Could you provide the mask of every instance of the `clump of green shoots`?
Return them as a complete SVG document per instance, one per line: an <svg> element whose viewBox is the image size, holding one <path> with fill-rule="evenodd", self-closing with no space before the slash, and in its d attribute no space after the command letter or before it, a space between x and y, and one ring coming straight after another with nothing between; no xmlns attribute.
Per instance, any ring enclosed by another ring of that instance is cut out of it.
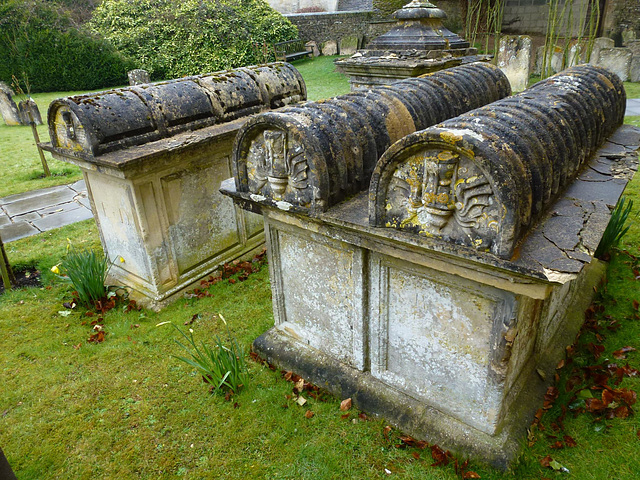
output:
<svg viewBox="0 0 640 480"><path fill-rule="evenodd" d="M626 201L626 197L622 197L612 212L612 215L594 255L596 258L602 258L608 254L612 248L616 246L629 229L631 225L626 225L627 220L633 206L633 200Z"/></svg>
<svg viewBox="0 0 640 480"><path fill-rule="evenodd" d="M210 347L202 341L198 345L194 339L193 329L189 329L189 336L174 324L171 325L186 339L186 344L176 340L175 341L189 356L172 356L194 368L202 375L204 382L211 384L211 392L226 391L238 393L243 386L247 384L248 376L244 350L232 336L223 316L219 316L226 326L229 343L229 347L226 346L218 335L214 336L214 346Z"/></svg>
<svg viewBox="0 0 640 480"><path fill-rule="evenodd" d="M93 308L97 301L104 299L107 295L106 279L112 263L105 254L100 254L93 250L89 249L75 249L70 243L67 248L67 253L65 257L59 265L54 266L51 270L72 284L78 295L78 299L79 303L88 308Z"/></svg>

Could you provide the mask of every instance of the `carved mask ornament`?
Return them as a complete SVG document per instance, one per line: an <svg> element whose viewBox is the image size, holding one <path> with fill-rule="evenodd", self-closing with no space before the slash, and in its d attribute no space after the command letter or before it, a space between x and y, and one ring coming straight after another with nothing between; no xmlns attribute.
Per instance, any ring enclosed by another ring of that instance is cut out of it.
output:
<svg viewBox="0 0 640 480"><path fill-rule="evenodd" d="M497 203L488 180L479 168L468 158L448 150L429 150L412 156L401 164L394 173L388 189L385 211L386 226L409 231L427 236L434 236L467 244L481 250L488 250L498 233L501 208Z"/></svg>
<svg viewBox="0 0 640 480"><path fill-rule="evenodd" d="M265 129L251 141L247 157L247 170L250 192L263 195L277 201L287 201L303 206L310 204L311 198L308 186L308 166L302 146L288 137L287 132L279 130Z"/></svg>

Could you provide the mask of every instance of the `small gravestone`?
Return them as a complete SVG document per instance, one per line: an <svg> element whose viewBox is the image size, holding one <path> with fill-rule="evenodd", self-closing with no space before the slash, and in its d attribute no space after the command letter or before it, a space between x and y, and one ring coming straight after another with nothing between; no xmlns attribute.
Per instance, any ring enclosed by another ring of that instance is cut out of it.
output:
<svg viewBox="0 0 640 480"><path fill-rule="evenodd" d="M531 36L509 36L501 37L498 55L497 65L507 77L514 92L520 92L527 88L530 70L529 69L532 46Z"/></svg>
<svg viewBox="0 0 640 480"><path fill-rule="evenodd" d="M628 46L628 44L636 40L636 33L634 29L629 27L622 31L622 41L624 46Z"/></svg>
<svg viewBox="0 0 640 480"><path fill-rule="evenodd" d="M616 74L623 81L628 81L629 77L632 54L630 50L625 48L605 48L600 50L597 65L602 67Z"/></svg>
<svg viewBox="0 0 640 480"><path fill-rule="evenodd" d="M0 113L6 125L20 125L20 117L18 109L12 97L16 95L11 88L4 82L0 82Z"/></svg>
<svg viewBox="0 0 640 480"><path fill-rule="evenodd" d="M597 65L598 63L600 52L603 49L614 48L615 44L614 40L604 37L599 37L594 40L593 47L589 63L593 65Z"/></svg>
<svg viewBox="0 0 640 480"><path fill-rule="evenodd" d="M318 47L317 42L313 41L308 41L310 42L305 43L305 47L307 50L312 52L314 57L316 57L320 55L320 51Z"/></svg>
<svg viewBox="0 0 640 480"><path fill-rule="evenodd" d="M33 99L29 98L28 99L20 101L18 105L18 109L20 118L21 125L30 125L32 121L37 125L41 125L43 122L38 107L36 103Z"/></svg>
<svg viewBox="0 0 640 480"><path fill-rule="evenodd" d="M335 55L338 53L338 47L336 41L330 40L321 44L321 51L322 55L328 56Z"/></svg>
<svg viewBox="0 0 640 480"><path fill-rule="evenodd" d="M549 53L550 57L546 58L548 73L547 71L547 76L563 70L563 51L559 47L555 47L553 52ZM544 55L544 46L539 46L536 51L536 58L533 73L536 75L541 75L543 70L543 64L545 60Z"/></svg>
<svg viewBox="0 0 640 480"><path fill-rule="evenodd" d="M356 35L349 36L343 37L340 40L340 45L339 50L341 55L352 55L356 53L358 49L359 41L359 37Z"/></svg>
<svg viewBox="0 0 640 480"><path fill-rule="evenodd" d="M640 40L635 40L628 43L627 48L631 51L632 55L630 66L629 75L629 81L634 82L640 82Z"/></svg>
<svg viewBox="0 0 640 480"><path fill-rule="evenodd" d="M150 79L149 74L146 70L140 69L135 69L128 72L129 84L132 86L150 83Z"/></svg>

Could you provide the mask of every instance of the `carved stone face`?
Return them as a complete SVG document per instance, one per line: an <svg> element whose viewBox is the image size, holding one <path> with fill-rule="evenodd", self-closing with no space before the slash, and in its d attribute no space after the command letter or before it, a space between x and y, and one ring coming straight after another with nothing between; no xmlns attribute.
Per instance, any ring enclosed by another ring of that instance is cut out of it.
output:
<svg viewBox="0 0 640 480"><path fill-rule="evenodd" d="M402 163L394 173L387 194L385 222L386 226L409 231L427 236L434 236L456 240L482 250L487 250L498 232L500 209L496 202L489 182L477 166L468 158L447 150L429 150L413 156Z"/></svg>
<svg viewBox="0 0 640 480"><path fill-rule="evenodd" d="M311 202L311 197L308 187L308 165L305 158L302 145L288 137L286 132L273 129L262 130L251 142L247 156L247 172L250 192L263 195L277 201L285 200L303 206Z"/></svg>

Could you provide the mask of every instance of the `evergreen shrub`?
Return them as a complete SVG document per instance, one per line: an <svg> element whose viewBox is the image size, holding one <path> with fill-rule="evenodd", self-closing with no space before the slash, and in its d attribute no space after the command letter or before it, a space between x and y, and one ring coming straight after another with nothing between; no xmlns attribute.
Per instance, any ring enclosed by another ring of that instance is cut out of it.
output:
<svg viewBox="0 0 640 480"><path fill-rule="evenodd" d="M107 39L123 54L133 59L156 80L206 73L224 69L260 63L264 60L252 43L268 44L297 38L297 28L262 0L105 0L96 9L90 24L94 31Z"/></svg>
<svg viewBox="0 0 640 480"><path fill-rule="evenodd" d="M83 90L98 89L127 83L126 71L136 67L132 61L127 59L117 52L108 42L74 23L69 13L63 6L44 0L6 0L0 4L0 60L0 80L11 85L13 75L21 81L28 81L32 92Z"/></svg>

